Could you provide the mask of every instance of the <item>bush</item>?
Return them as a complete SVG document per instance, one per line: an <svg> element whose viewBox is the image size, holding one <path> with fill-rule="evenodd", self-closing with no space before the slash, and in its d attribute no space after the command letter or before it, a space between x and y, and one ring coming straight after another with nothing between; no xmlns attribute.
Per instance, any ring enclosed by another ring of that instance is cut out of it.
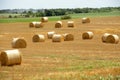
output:
<svg viewBox="0 0 120 80"><path fill-rule="evenodd" d="M65 15L61 17L62 20L67 19L71 19L71 16L69 15Z"/></svg>
<svg viewBox="0 0 120 80"><path fill-rule="evenodd" d="M12 18L12 16L10 15L7 17Z"/></svg>

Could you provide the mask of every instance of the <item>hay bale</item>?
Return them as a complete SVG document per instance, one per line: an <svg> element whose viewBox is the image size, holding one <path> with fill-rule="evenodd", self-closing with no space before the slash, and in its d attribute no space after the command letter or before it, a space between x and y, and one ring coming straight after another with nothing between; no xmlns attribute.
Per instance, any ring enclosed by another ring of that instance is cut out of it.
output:
<svg viewBox="0 0 120 80"><path fill-rule="evenodd" d="M68 27L74 27L74 21L68 21Z"/></svg>
<svg viewBox="0 0 120 80"><path fill-rule="evenodd" d="M63 33L64 41L73 41L74 39L74 35L73 35L69 33L65 33L64 35Z"/></svg>
<svg viewBox="0 0 120 80"><path fill-rule="evenodd" d="M106 41L106 43L112 43L117 44L119 41L119 36L114 34L107 36Z"/></svg>
<svg viewBox="0 0 120 80"><path fill-rule="evenodd" d="M106 42L107 37L112 34L106 33L102 36L102 42Z"/></svg>
<svg viewBox="0 0 120 80"><path fill-rule="evenodd" d="M42 17L41 20L41 22L48 22L48 17Z"/></svg>
<svg viewBox="0 0 120 80"><path fill-rule="evenodd" d="M47 32L47 35L48 39L52 39L53 35L57 32L54 31L50 31L52 32Z"/></svg>
<svg viewBox="0 0 120 80"><path fill-rule="evenodd" d="M43 26L42 22L31 22L30 24L29 22L29 27L32 28L33 27L38 28L42 28Z"/></svg>
<svg viewBox="0 0 120 80"><path fill-rule="evenodd" d="M32 41L35 42L44 42L45 41L45 37L46 36L37 34L33 36Z"/></svg>
<svg viewBox="0 0 120 80"><path fill-rule="evenodd" d="M36 22L32 22L30 23L29 24L30 29L31 28L35 27Z"/></svg>
<svg viewBox="0 0 120 80"><path fill-rule="evenodd" d="M90 19L88 18L82 18L82 23L90 23Z"/></svg>
<svg viewBox="0 0 120 80"><path fill-rule="evenodd" d="M35 27L36 28L42 28L43 26L42 22L36 22Z"/></svg>
<svg viewBox="0 0 120 80"><path fill-rule="evenodd" d="M54 34L52 38L52 42L60 42L64 40L63 36L59 34Z"/></svg>
<svg viewBox="0 0 120 80"><path fill-rule="evenodd" d="M82 34L82 38L85 39L92 39L94 34L92 33L94 32L87 31L89 32L85 32Z"/></svg>
<svg viewBox="0 0 120 80"><path fill-rule="evenodd" d="M1 65L5 66L16 65L20 65L22 61L22 57L20 51L16 49L17 50L8 50L1 52L1 56L0 54L1 58Z"/></svg>
<svg viewBox="0 0 120 80"><path fill-rule="evenodd" d="M25 38L13 38L12 43L12 47L15 48L26 48L27 44L25 40L23 39Z"/></svg>
<svg viewBox="0 0 120 80"><path fill-rule="evenodd" d="M55 25L55 28L59 28L63 27L62 21L57 21Z"/></svg>

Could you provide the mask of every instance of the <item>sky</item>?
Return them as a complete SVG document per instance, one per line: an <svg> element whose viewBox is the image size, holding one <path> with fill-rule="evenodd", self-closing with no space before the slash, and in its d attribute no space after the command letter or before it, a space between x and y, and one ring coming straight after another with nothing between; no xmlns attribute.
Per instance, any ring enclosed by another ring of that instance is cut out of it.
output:
<svg viewBox="0 0 120 80"><path fill-rule="evenodd" d="M81 8L88 7L93 8L108 7L120 7L120 0L0 0L0 9L31 9L29 8L38 9L45 9L60 8Z"/></svg>

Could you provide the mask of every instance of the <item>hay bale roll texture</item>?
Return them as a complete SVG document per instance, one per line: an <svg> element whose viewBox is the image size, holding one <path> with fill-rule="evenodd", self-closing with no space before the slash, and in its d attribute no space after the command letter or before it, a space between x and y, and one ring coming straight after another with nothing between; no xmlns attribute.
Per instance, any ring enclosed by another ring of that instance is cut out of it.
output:
<svg viewBox="0 0 120 80"><path fill-rule="evenodd" d="M85 32L82 34L82 38L85 39L92 39L94 35L93 32L87 31L89 32Z"/></svg>
<svg viewBox="0 0 120 80"><path fill-rule="evenodd" d="M30 28L34 27L37 28L42 28L43 26L42 22L31 22L29 25Z"/></svg>
<svg viewBox="0 0 120 80"><path fill-rule="evenodd" d="M47 35L48 39L52 39L53 35L57 33L54 31L50 31L52 32L47 32Z"/></svg>
<svg viewBox="0 0 120 80"><path fill-rule="evenodd" d="M44 42L45 40L45 36L40 34L37 34L33 36L32 41L35 42Z"/></svg>
<svg viewBox="0 0 120 80"><path fill-rule="evenodd" d="M41 22L48 22L48 17L42 17L41 20Z"/></svg>
<svg viewBox="0 0 120 80"><path fill-rule="evenodd" d="M29 24L30 29L31 28L35 27L36 22L32 22L30 23Z"/></svg>
<svg viewBox="0 0 120 80"><path fill-rule="evenodd" d="M107 33L104 33L102 37L102 42L106 42L107 37L112 34Z"/></svg>
<svg viewBox="0 0 120 80"><path fill-rule="evenodd" d="M55 28L59 28L63 27L62 21L57 21L55 25Z"/></svg>
<svg viewBox="0 0 120 80"><path fill-rule="evenodd" d="M68 21L68 27L74 27L74 21Z"/></svg>
<svg viewBox="0 0 120 80"><path fill-rule="evenodd" d="M107 36L106 41L106 43L112 43L116 44L119 43L119 36L114 34Z"/></svg>
<svg viewBox="0 0 120 80"><path fill-rule="evenodd" d="M36 28L42 28L43 26L42 22L36 22L35 27Z"/></svg>
<svg viewBox="0 0 120 80"><path fill-rule="evenodd" d="M13 38L12 43L12 48L26 48L27 46L27 44L24 38Z"/></svg>
<svg viewBox="0 0 120 80"><path fill-rule="evenodd" d="M54 34L52 38L52 42L60 42L64 40L63 36L60 34Z"/></svg>
<svg viewBox="0 0 120 80"><path fill-rule="evenodd" d="M73 35L69 33L65 33L64 35L63 33L64 41L73 41L74 39L74 35Z"/></svg>
<svg viewBox="0 0 120 80"><path fill-rule="evenodd" d="M17 49L15 50L10 50L2 51L0 57L1 55L1 65L5 66L16 65L20 65L22 61L22 59L21 52Z"/></svg>
<svg viewBox="0 0 120 80"><path fill-rule="evenodd" d="M90 23L90 18L82 18L82 23Z"/></svg>

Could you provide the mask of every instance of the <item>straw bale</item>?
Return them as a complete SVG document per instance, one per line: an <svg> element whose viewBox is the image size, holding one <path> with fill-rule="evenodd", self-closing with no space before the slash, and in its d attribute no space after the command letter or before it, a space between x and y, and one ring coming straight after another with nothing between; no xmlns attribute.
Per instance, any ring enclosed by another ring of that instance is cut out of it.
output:
<svg viewBox="0 0 120 80"><path fill-rule="evenodd" d="M55 28L59 28L63 27L62 21L57 21L55 25Z"/></svg>
<svg viewBox="0 0 120 80"><path fill-rule="evenodd" d="M68 21L68 27L74 27L74 21Z"/></svg>
<svg viewBox="0 0 120 80"><path fill-rule="evenodd" d="M90 23L90 18L82 18L82 23Z"/></svg>
<svg viewBox="0 0 120 80"><path fill-rule="evenodd" d="M31 28L35 27L36 22L30 22L29 25L30 29Z"/></svg>
<svg viewBox="0 0 120 80"><path fill-rule="evenodd" d="M73 41L74 39L74 35L73 35L69 33L65 33L64 35L63 33L64 41Z"/></svg>
<svg viewBox="0 0 120 80"><path fill-rule="evenodd" d="M57 32L53 31L50 31L52 32L47 32L48 39L52 39L53 35Z"/></svg>
<svg viewBox="0 0 120 80"><path fill-rule="evenodd" d="M60 34L54 34L52 38L52 42L60 42L64 40L63 36Z"/></svg>
<svg viewBox="0 0 120 80"><path fill-rule="evenodd" d="M22 59L21 52L17 49L15 50L10 50L2 51L0 57L1 55L1 65L5 66L16 65L20 65L22 61Z"/></svg>
<svg viewBox="0 0 120 80"><path fill-rule="evenodd" d="M92 39L94 34L92 33L94 32L87 31L89 32L85 32L82 34L82 38L85 39Z"/></svg>
<svg viewBox="0 0 120 80"><path fill-rule="evenodd" d="M43 28L43 26L42 22L36 22L35 27L36 28Z"/></svg>
<svg viewBox="0 0 120 80"><path fill-rule="evenodd" d="M104 33L104 35L102 37L102 42L106 42L107 37L112 34L107 33Z"/></svg>
<svg viewBox="0 0 120 80"><path fill-rule="evenodd" d="M114 34L110 35L106 38L106 43L112 43L117 44L119 41L119 36Z"/></svg>
<svg viewBox="0 0 120 80"><path fill-rule="evenodd" d="M27 44L25 40L23 39L25 38L13 38L12 43L12 47L15 48L26 48Z"/></svg>
<svg viewBox="0 0 120 80"><path fill-rule="evenodd" d="M41 22L48 22L48 17L42 17L41 20Z"/></svg>
<svg viewBox="0 0 120 80"><path fill-rule="evenodd" d="M45 36L40 34L37 34L33 36L32 41L35 42L44 42L45 40Z"/></svg>

